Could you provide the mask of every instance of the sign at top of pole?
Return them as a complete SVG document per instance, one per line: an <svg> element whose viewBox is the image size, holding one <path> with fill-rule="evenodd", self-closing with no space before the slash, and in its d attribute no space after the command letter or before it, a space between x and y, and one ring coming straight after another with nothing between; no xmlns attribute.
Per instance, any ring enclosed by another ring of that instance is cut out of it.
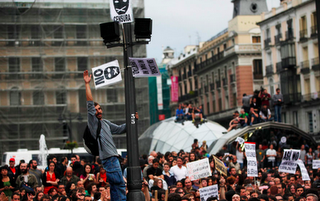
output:
<svg viewBox="0 0 320 201"><path fill-rule="evenodd" d="M110 12L112 20L121 24L124 23L128 23L133 22L134 19L133 16L131 4L130 5L131 0L110 0Z"/></svg>

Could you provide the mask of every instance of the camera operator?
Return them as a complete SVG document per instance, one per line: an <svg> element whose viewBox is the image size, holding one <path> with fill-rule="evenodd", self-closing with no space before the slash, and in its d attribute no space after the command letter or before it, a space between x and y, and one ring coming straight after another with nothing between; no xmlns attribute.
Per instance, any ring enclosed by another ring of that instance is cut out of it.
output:
<svg viewBox="0 0 320 201"><path fill-rule="evenodd" d="M261 93L260 97L262 102L261 101L261 105L267 105L267 108L270 108L269 100L271 99L271 95L267 92L267 89L263 89L261 86Z"/></svg>

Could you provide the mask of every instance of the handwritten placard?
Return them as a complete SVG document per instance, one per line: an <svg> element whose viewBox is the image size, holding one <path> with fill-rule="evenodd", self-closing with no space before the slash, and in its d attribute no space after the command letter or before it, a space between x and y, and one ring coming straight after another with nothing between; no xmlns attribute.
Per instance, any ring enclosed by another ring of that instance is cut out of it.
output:
<svg viewBox="0 0 320 201"><path fill-rule="evenodd" d="M218 186L217 184L210 186L201 188L199 189L200 195L200 200L203 201L207 200L210 197L216 197L219 201Z"/></svg>
<svg viewBox="0 0 320 201"><path fill-rule="evenodd" d="M189 177L189 178L191 181L207 177L212 175L211 172L209 161L209 159L208 158L204 158L206 159L198 160L193 162L187 163L187 169Z"/></svg>
<svg viewBox="0 0 320 201"><path fill-rule="evenodd" d="M215 169L222 174L226 176L227 176L227 168L222 161L218 159L218 158L214 156L215 165Z"/></svg>

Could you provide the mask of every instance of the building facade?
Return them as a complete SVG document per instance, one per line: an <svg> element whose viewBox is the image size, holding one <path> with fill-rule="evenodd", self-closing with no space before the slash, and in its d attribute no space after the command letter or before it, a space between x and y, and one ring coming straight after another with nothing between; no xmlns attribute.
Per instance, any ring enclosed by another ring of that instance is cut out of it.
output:
<svg viewBox="0 0 320 201"><path fill-rule="evenodd" d="M99 24L111 21L108 1L89 1L78 3L71 1L52 2L44 1L36 1L36 3L4 1L0 3L1 12L0 17L0 116L0 152L17 150L18 148L39 149L39 134L45 134L48 146L63 148L65 140L76 140L81 147L82 143L82 136L86 123L87 115L85 89L83 79L83 71L116 59L119 60L120 66L123 67L123 57L122 48L107 49L104 45L100 36ZM93 91L94 100L100 103L104 112L103 117L119 124L125 122L125 106L124 83ZM137 109L140 116L138 130L140 135L149 125L148 83L148 79L136 79L136 95ZM136 17L144 17L144 0L134 0L133 5L133 11ZM126 140L125 135L115 136L115 145L120 148L126 148ZM135 47L133 56L146 57L146 46Z"/></svg>
<svg viewBox="0 0 320 201"><path fill-rule="evenodd" d="M279 6L266 13L262 14L262 21L258 23L261 29L263 63L264 87L270 90L271 95L275 93L275 88L280 88L281 92L284 96L284 104L282 108L282 120L287 123L290 123L311 134L320 132L320 74L317 25L315 0L283 0Z"/></svg>

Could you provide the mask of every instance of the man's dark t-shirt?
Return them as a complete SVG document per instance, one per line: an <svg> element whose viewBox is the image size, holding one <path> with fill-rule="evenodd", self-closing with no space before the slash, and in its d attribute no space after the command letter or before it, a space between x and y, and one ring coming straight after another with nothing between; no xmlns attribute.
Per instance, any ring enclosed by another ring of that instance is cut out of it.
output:
<svg viewBox="0 0 320 201"><path fill-rule="evenodd" d="M157 176L161 176L162 174L162 172L160 168L156 168L156 170L154 167L150 167L147 171L147 175L149 176L150 175Z"/></svg>

